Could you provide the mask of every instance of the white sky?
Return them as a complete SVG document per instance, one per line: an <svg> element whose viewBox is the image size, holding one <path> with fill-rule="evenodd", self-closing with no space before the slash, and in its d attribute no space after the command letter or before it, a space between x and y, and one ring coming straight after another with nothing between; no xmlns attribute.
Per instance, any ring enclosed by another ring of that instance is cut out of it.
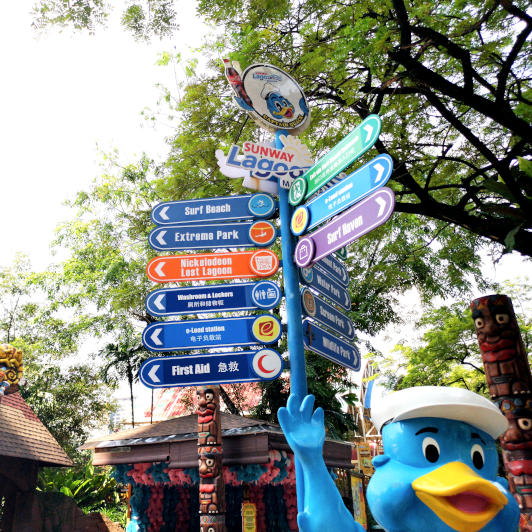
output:
<svg viewBox="0 0 532 532"><path fill-rule="evenodd" d="M96 147L107 152L117 147L124 161L132 161L145 150L152 157L163 157L167 150L163 138L172 132L164 125L154 130L139 114L144 107L154 108L160 91L155 87L157 82L175 88L173 69L160 67L155 64L160 52L177 50L190 57L190 47L199 45L206 29L194 15L194 2L180 2L180 30L171 41L138 44L121 29L117 21L109 21L109 30L99 30L95 36L52 31L38 39L30 26L33 0L5 2L0 20L0 38L2 82L0 86L0 99L3 108L0 117L0 192L3 224L0 232L1 266L8 266L18 251L27 253L35 269L43 269L53 260L48 250L57 224L72 217L72 212L61 204L80 190L88 188L93 178L98 175L101 158ZM516 254L502 259L497 266L487 265L486 273L499 281L525 274L529 269Z"/></svg>
<svg viewBox="0 0 532 532"><path fill-rule="evenodd" d="M1 72L0 97L3 107L0 117L0 192L3 202L3 226L0 232L1 266L9 265L15 253L21 251L29 255L35 268L42 269L52 260L47 250L58 222L70 218L71 212L61 204L65 199L72 198L77 191L88 188L92 180L100 171L98 165L101 159L96 146L107 153L116 147L125 161L131 161L144 150L151 156L162 156L167 152L163 138L172 132L164 125L155 131L139 114L145 106L154 109L159 93L156 82L175 88L173 69L155 65L160 52L177 50L186 54L190 45L198 46L204 30L200 22L194 19L194 2L180 3L180 21L181 29L171 41L138 44L122 30L117 21L110 21L108 30L98 31L96 35L53 31L38 38L32 29L30 11L34 0L20 0L4 4L0 21Z"/></svg>

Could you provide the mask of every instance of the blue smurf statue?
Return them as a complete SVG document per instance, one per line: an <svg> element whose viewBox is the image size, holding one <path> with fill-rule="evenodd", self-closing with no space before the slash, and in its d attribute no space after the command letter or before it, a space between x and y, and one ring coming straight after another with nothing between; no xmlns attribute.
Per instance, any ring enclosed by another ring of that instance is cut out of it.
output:
<svg viewBox="0 0 532 532"><path fill-rule="evenodd" d="M507 480L497 476L498 458L494 440L507 428L507 420L490 401L468 390L443 387L416 387L392 393L372 407L371 418L382 434L384 453L372 460L376 470L367 489L368 504L374 517L388 532L417 532L422 529L434 532L513 532L517 530L519 515L518 506L508 490ZM298 525L302 532L359 532L364 529L355 522L343 504L341 497L326 469L322 454L325 433L322 408L313 411L314 398L308 395L302 402L297 396L291 396L286 407L279 410L278 417L286 437L303 470L304 498L303 511L298 514Z"/></svg>

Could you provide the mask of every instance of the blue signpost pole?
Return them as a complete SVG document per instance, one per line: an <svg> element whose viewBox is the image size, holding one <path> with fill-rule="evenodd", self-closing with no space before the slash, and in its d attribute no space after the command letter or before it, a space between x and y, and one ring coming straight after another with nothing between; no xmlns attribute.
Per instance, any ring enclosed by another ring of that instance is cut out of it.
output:
<svg viewBox="0 0 532 532"><path fill-rule="evenodd" d="M288 201L288 190L279 187L279 205L284 285L287 320L287 337L290 366L291 394L299 396L301 399L308 394L303 340L302 311L297 267L293 259L295 246L295 239L290 230L290 224L292 209ZM303 473L300 463L296 460L295 464L296 476L296 484L298 511L302 512L304 508ZM283 146L279 136L288 134L287 130L277 130L275 140L275 147L282 150Z"/></svg>

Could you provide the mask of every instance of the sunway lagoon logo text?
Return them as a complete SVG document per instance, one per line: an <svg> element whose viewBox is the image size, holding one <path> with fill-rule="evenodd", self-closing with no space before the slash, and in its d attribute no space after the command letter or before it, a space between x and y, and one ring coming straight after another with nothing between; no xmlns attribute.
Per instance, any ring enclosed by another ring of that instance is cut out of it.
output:
<svg viewBox="0 0 532 532"><path fill-rule="evenodd" d="M255 176L260 179L267 179L272 176L279 177L287 176L294 179L304 174L310 166L299 165L294 163L297 159L296 154L287 150L274 148L266 145L249 142L245 142L242 147L243 157L239 155L239 146L233 144L231 147L225 163L230 166L248 170Z"/></svg>

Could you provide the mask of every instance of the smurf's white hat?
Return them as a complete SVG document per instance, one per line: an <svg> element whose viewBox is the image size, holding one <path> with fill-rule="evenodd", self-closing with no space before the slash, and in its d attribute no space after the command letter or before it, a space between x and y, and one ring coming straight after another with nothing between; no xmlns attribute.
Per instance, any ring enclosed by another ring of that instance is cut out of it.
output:
<svg viewBox="0 0 532 532"><path fill-rule="evenodd" d="M379 431L386 422L392 422L423 417L441 418L465 422L489 434L495 439L507 429L508 421L495 405L485 398L475 393L465 389L449 387L425 386L404 389L390 394L373 404L371 410L371 418L374 424Z"/></svg>

